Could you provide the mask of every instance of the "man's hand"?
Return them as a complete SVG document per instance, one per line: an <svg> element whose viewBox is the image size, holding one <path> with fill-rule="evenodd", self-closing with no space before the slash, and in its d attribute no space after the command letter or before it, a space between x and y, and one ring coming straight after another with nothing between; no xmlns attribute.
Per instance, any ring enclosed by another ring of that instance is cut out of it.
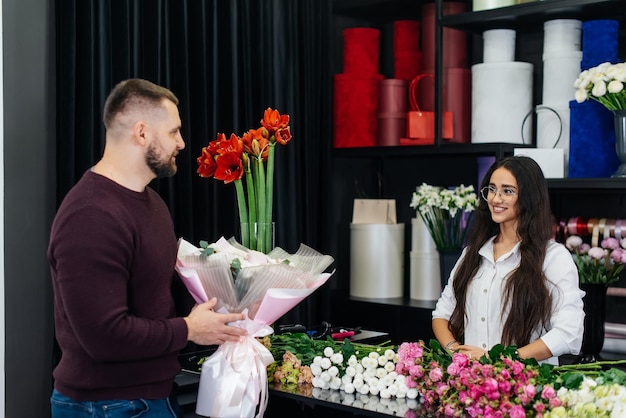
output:
<svg viewBox="0 0 626 418"><path fill-rule="evenodd" d="M245 319L245 315L241 313L230 313L226 314L216 313L213 309L217 303L217 299L215 297L207 302L194 307L188 316L184 318L187 324L188 330L188 340L200 345L218 345L228 341L237 342L248 333L244 329L228 325L228 323Z"/></svg>

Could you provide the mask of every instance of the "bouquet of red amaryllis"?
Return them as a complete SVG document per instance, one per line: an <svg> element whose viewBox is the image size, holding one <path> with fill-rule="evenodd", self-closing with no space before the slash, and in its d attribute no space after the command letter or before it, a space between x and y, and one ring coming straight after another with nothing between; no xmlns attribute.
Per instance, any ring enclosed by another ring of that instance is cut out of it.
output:
<svg viewBox="0 0 626 418"><path fill-rule="evenodd" d="M241 245L267 254L273 248L273 224L272 220L274 171L274 156L276 144L286 145L291 139L290 116L285 114L281 115L278 110L267 108L258 128L249 130L241 137L231 133L229 140L224 133L218 133L216 139L203 148L201 156L197 158L198 166L197 173L202 177L216 179L235 184L241 229Z"/></svg>

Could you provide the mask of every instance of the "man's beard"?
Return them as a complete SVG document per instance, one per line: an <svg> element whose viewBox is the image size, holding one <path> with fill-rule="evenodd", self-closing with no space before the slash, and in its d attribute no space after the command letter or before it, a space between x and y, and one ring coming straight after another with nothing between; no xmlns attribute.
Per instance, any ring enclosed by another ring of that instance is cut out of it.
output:
<svg viewBox="0 0 626 418"><path fill-rule="evenodd" d="M177 167L175 161L172 157L172 154L167 160L163 160L160 156L156 149L155 145L151 145L148 149L145 157L146 163L156 176L158 178L170 177L174 175L177 171Z"/></svg>

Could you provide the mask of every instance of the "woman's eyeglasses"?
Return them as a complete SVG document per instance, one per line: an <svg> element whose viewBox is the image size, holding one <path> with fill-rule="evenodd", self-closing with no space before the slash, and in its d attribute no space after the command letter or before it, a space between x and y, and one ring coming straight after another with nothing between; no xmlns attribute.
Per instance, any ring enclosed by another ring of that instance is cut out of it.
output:
<svg viewBox="0 0 626 418"><path fill-rule="evenodd" d="M506 187L502 189L498 189L493 186L485 186L479 191L482 197L485 201L489 201L493 199L497 193L503 201L507 202L517 195L517 192L512 188Z"/></svg>

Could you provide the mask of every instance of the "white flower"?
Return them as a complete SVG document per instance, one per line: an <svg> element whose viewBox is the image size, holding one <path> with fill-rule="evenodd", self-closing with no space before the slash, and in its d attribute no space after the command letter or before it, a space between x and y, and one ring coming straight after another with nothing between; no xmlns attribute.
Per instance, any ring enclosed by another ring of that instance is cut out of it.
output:
<svg viewBox="0 0 626 418"><path fill-rule="evenodd" d="M348 366L345 370L345 375L350 377L354 377L356 374L356 370L354 366Z"/></svg>
<svg viewBox="0 0 626 418"><path fill-rule="evenodd" d="M390 373L394 371L395 369L395 365L393 362L389 362L385 364L384 369L387 373Z"/></svg>
<svg viewBox="0 0 626 418"><path fill-rule="evenodd" d="M323 353L326 357L330 358L334 353L333 348L329 346L330 347L326 347L323 351Z"/></svg>
<svg viewBox="0 0 626 418"><path fill-rule="evenodd" d="M356 356L354 355L355 354L351 355L347 362L348 366L352 366L353 367L357 365L358 364L358 360Z"/></svg>
<svg viewBox="0 0 626 418"><path fill-rule="evenodd" d="M320 362L320 367L323 369L327 369L331 367L331 362L329 358L322 358Z"/></svg>
<svg viewBox="0 0 626 418"><path fill-rule="evenodd" d="M419 393L417 389L415 388L409 388L406 393L406 397L409 399L415 399L417 398Z"/></svg>
<svg viewBox="0 0 626 418"><path fill-rule="evenodd" d="M355 392L355 386L351 383L345 383L344 390L346 393L351 394Z"/></svg>
<svg viewBox="0 0 626 418"><path fill-rule="evenodd" d="M330 358L331 362L335 364L342 364L343 362L343 354L339 352L331 355Z"/></svg>
<svg viewBox="0 0 626 418"><path fill-rule="evenodd" d="M385 358L390 361L393 361L396 356L396 355L395 351L391 349L387 349L384 353Z"/></svg>
<svg viewBox="0 0 626 418"><path fill-rule="evenodd" d="M597 101L610 110L624 109L626 105L626 91L624 85L626 82L626 63L621 63L613 64L606 62L595 67L582 71L574 82L575 94L575 98L578 103L582 103L590 98Z"/></svg>
<svg viewBox="0 0 626 418"><path fill-rule="evenodd" d="M365 383L363 383L358 390L359 390L360 393L365 395L369 393L370 388L368 387L370 386Z"/></svg>
<svg viewBox="0 0 626 418"><path fill-rule="evenodd" d="M311 371L314 376L318 376L321 375L322 371L323 371L320 365L314 363L310 365L310 367Z"/></svg>
<svg viewBox="0 0 626 418"><path fill-rule="evenodd" d="M330 385L329 385L331 389L338 390L341 386L341 380L339 377L335 376L329 381Z"/></svg>
<svg viewBox="0 0 626 418"><path fill-rule="evenodd" d="M336 366L332 366L328 369L328 374L329 372L330 376L334 377L338 376L339 372L338 368Z"/></svg>
<svg viewBox="0 0 626 418"><path fill-rule="evenodd" d="M468 186L460 185L451 190L422 183L412 195L410 206L418 211L433 238L438 249L458 249L462 247L470 215L477 206L477 196L472 185ZM445 233L446 229L453 231Z"/></svg>

